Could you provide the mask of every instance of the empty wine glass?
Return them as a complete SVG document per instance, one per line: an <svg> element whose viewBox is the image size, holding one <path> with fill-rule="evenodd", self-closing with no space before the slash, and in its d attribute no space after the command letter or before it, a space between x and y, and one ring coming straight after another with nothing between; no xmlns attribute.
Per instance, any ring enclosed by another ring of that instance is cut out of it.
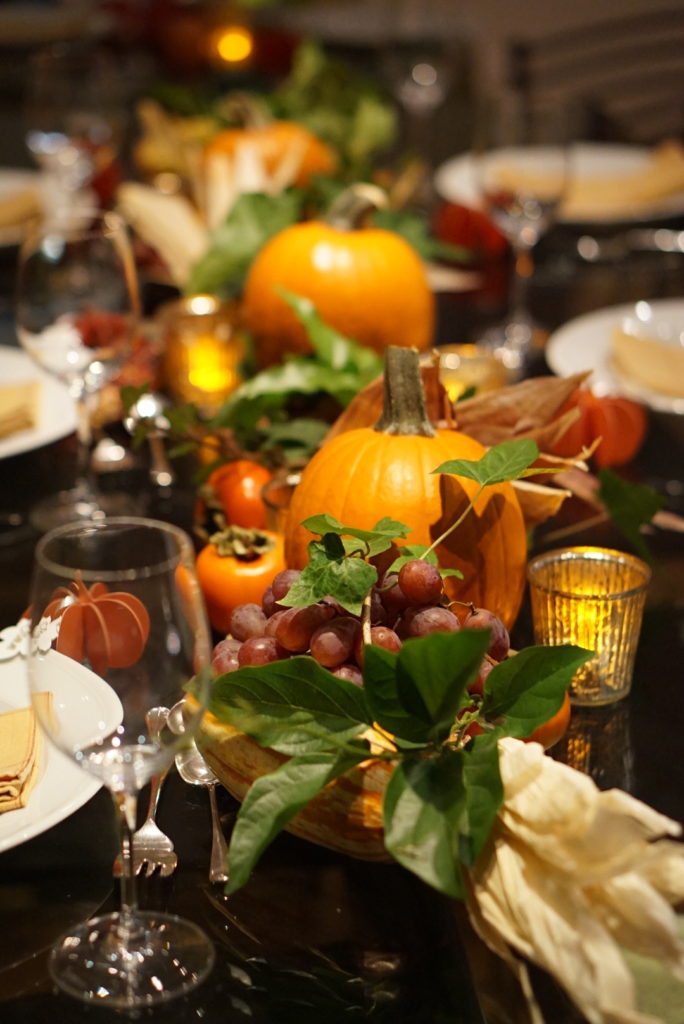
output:
<svg viewBox="0 0 684 1024"><path fill-rule="evenodd" d="M186 740L165 728L159 735L153 726L153 709L170 708L186 695L186 688L192 679L195 703L186 703L185 736L194 733L209 695L211 649L210 634L195 572L192 541L181 529L154 520L120 516L103 521L69 523L41 537L36 548L31 587L31 629L28 664L31 697L39 722L52 744L110 791L117 813L121 844L121 910L88 920L58 940L51 953L50 972L58 985L73 996L102 1006L131 1009L166 1001L194 987L208 974L214 959L213 945L194 923L166 913L141 911L137 905L131 851L139 790L156 774L168 766Z"/></svg>
<svg viewBox="0 0 684 1024"><path fill-rule="evenodd" d="M567 189L570 167L565 110L558 103L540 102L530 106L517 94L504 93L482 100L476 120L471 160L475 187L482 208L507 238L513 250L514 265L507 321L489 330L481 341L495 351L514 378L524 372L534 339L535 327L528 308L527 286L533 271L533 251L539 239L551 227Z"/></svg>
<svg viewBox="0 0 684 1024"><path fill-rule="evenodd" d="M27 73L24 112L26 145L44 175L44 202L49 211L72 209L80 200L80 194L99 172L113 163L119 150L125 129L126 106L121 77L105 50L80 41L57 43L37 51L31 57Z"/></svg>
<svg viewBox="0 0 684 1024"><path fill-rule="evenodd" d="M114 511L134 511L130 506L116 509L122 498L99 496L91 478L92 435L90 405L101 388L121 367L131 350L133 333L140 316L138 284L131 246L124 221L113 212L72 211L70 218L60 217L56 224L49 219L26 238L21 247L18 266L15 322L20 343L36 363L67 385L77 407L79 447L77 478L74 488L40 501L30 511L31 523L41 531L72 519L88 518Z"/></svg>

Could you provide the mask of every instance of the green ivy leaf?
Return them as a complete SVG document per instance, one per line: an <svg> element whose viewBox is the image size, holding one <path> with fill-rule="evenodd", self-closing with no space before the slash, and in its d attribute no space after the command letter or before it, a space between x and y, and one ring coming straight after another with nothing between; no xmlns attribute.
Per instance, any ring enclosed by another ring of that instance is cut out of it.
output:
<svg viewBox="0 0 684 1024"><path fill-rule="evenodd" d="M600 487L598 491L598 497L605 506L612 520L630 542L638 553L647 561L651 561L651 555L641 533L641 527L649 523L662 505L662 498L656 491L645 485L626 482L609 469L604 469L599 472Z"/></svg>
<svg viewBox="0 0 684 1024"><path fill-rule="evenodd" d="M447 473L472 479L484 487L520 478L539 455L537 443L530 439L518 439L501 443L491 448L478 460L448 460L431 472L436 473Z"/></svg>
<svg viewBox="0 0 684 1024"><path fill-rule="evenodd" d="M503 800L504 792L499 767L499 761L496 736L490 734L476 736L464 752L463 769L463 782L466 795L467 831L462 831L459 852L461 861L467 866L472 866L486 841Z"/></svg>
<svg viewBox="0 0 684 1024"><path fill-rule="evenodd" d="M364 543L366 557L372 557L389 549L395 539L406 537L410 532L410 528L404 524L386 517L377 522L371 530L345 526L329 514L320 514L308 518L301 524L312 533L322 535L333 533L341 536L347 536L359 539Z"/></svg>
<svg viewBox="0 0 684 1024"><path fill-rule="evenodd" d="M458 856L461 829L467 817L467 801L463 777L464 752L446 750L431 758L406 757L395 768L385 789L383 809L386 848L397 861L434 888L448 896L461 899L465 895L461 865Z"/></svg>
<svg viewBox="0 0 684 1024"><path fill-rule="evenodd" d="M503 719L501 734L523 737L529 736L536 727L544 723L559 710L570 682L578 668L594 656L594 652L570 644L554 646L540 646L526 648L494 667L486 679L481 713L487 719Z"/></svg>
<svg viewBox="0 0 684 1024"><path fill-rule="evenodd" d="M489 642L489 632L485 630L463 630L455 633L438 633L405 641L397 656L397 695L402 707L425 727L424 737L426 742L442 741L448 737L461 704L464 691L477 674Z"/></svg>
<svg viewBox="0 0 684 1024"><path fill-rule="evenodd" d="M339 754L321 751L305 754L292 758L275 771L258 779L252 784L243 801L232 833L229 851L230 873L227 892L232 893L245 884L262 853L274 838L291 820L326 784L367 758L368 750L360 747L358 751Z"/></svg>
<svg viewBox="0 0 684 1024"><path fill-rule="evenodd" d="M353 615L360 615L364 598L369 590L377 580L377 570L363 559L346 557L343 546L340 554L334 557L334 552L322 550L316 543L309 546L309 561L280 603L293 607L303 607L317 602L331 594L339 604Z"/></svg>
<svg viewBox="0 0 684 1024"><path fill-rule="evenodd" d="M214 683L210 709L216 718L251 736L263 747L269 747L287 755L295 755L337 746L364 731L372 722L364 691L345 680L336 678L309 656L298 656L262 666L245 668L219 676Z"/></svg>

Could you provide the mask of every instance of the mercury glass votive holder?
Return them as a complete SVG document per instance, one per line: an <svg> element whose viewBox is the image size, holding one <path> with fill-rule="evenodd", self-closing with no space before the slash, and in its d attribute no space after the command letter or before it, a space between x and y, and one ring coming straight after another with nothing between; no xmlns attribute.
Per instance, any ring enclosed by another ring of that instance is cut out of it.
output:
<svg viewBox="0 0 684 1024"><path fill-rule="evenodd" d="M241 366L244 360L246 348L239 320L238 303L224 302L211 295L198 294L167 304L158 313L164 336L164 354L163 367L165 386L175 400L186 402L193 402L205 415L212 416L225 400L242 382Z"/></svg>
<svg viewBox="0 0 684 1024"><path fill-rule="evenodd" d="M535 642L542 645L575 644L594 651L596 655L577 671L570 685L571 703L578 705L606 705L622 699L630 690L647 589L652 574L649 566L638 557L616 550L587 546L579 546L545 552L530 560L527 569Z"/></svg>

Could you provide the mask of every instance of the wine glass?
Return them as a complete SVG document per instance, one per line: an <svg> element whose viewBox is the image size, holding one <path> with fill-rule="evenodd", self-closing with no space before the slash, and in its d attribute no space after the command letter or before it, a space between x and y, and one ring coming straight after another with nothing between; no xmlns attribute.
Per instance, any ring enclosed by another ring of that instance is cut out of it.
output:
<svg viewBox="0 0 684 1024"><path fill-rule="evenodd" d="M118 817L122 862L120 910L82 923L60 939L51 951L50 972L58 985L73 996L101 1005L131 1009L169 1000L202 982L214 960L213 946L195 924L167 913L141 911L137 905L131 851L139 790L170 763L199 723L208 696L211 674L210 632L194 568L193 546L187 534L174 526L141 517L114 517L101 521L68 523L44 535L37 544L31 586L31 631L28 659L29 686L36 715L51 743L110 790ZM185 739L165 728L160 735L154 727L154 709L171 708L182 698L191 679L196 700L185 704Z"/></svg>
<svg viewBox="0 0 684 1024"><path fill-rule="evenodd" d="M533 250L540 238L552 225L567 189L570 167L566 112L559 103L543 101L528 103L516 92L482 99L475 123L471 162L475 188L482 208L508 240L512 249L514 262L507 322L489 329L481 342L494 351L514 379L524 372L530 356L536 329L528 309L527 286L533 272Z"/></svg>
<svg viewBox="0 0 684 1024"><path fill-rule="evenodd" d="M57 211L72 208L81 201L82 190L90 184L99 172L112 165L116 159L125 130L126 108L122 76L104 50L79 41L63 41L36 51L30 58L26 84L24 111L26 145L44 175L44 199L47 210Z"/></svg>
<svg viewBox="0 0 684 1024"><path fill-rule="evenodd" d="M131 350L133 333L140 316L140 302L134 259L124 220L112 212L72 210L70 217L60 216L56 223L49 218L25 239L20 249L17 279L15 323L20 343L37 364L67 385L77 407L79 450L75 487L35 504L29 514L33 526L43 531L66 521L120 511L134 511L130 506L122 507L122 496L98 496L92 477L91 461L92 435L90 404L104 384L118 372Z"/></svg>

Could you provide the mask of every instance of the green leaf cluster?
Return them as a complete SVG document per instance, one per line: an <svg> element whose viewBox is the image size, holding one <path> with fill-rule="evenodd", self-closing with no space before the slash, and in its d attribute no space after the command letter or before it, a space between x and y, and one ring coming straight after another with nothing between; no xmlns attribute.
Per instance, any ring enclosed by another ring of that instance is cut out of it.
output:
<svg viewBox="0 0 684 1024"><path fill-rule="evenodd" d="M268 844L323 787L371 756L365 733L374 724L393 736L396 750L374 755L391 762L393 769L384 795L383 814L386 849L400 863L443 894L459 898L464 896L463 869L473 865L490 832L503 796L498 764L497 739L502 735L527 736L559 709L573 673L592 653L573 646L528 649L495 667L487 677L482 705L466 690L477 674L490 637L487 630L465 630L450 634L439 633L406 641L398 655L370 645L365 652L363 689L335 676L305 655L255 668L244 668L216 679L209 708L216 717L289 758L277 770L255 780L244 799L231 837L229 893L244 885ZM466 725L475 719L486 732L473 738L466 735Z"/></svg>

